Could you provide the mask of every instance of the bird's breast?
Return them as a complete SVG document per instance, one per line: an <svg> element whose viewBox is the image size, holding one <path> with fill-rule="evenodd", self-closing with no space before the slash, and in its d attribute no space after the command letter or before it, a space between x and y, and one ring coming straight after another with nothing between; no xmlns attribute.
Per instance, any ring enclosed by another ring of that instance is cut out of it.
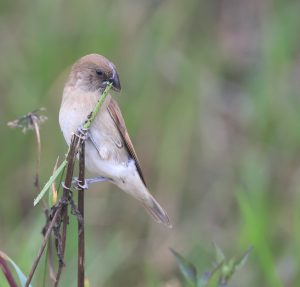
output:
<svg viewBox="0 0 300 287"><path fill-rule="evenodd" d="M89 131L91 138L86 143L86 148L85 152L86 156L86 166L90 171L99 175L106 175L113 172L119 164L121 166L127 165L129 158L128 153L124 145L124 141L118 130L107 109L107 105L111 99L111 95L108 95L92 124ZM92 93L84 93L72 90L65 90L63 99L59 115L59 122L66 141L69 146L73 133L84 123L88 116L94 109L100 95Z"/></svg>
<svg viewBox="0 0 300 287"><path fill-rule="evenodd" d="M83 125L86 120L88 116L94 109L99 97L98 93L92 93L83 91L79 89L67 87L64 90L63 98L59 114L59 121L61 129L68 144L69 144L73 133L77 131L77 129ZM107 104L105 102L109 99L106 99L98 115L100 114Z"/></svg>

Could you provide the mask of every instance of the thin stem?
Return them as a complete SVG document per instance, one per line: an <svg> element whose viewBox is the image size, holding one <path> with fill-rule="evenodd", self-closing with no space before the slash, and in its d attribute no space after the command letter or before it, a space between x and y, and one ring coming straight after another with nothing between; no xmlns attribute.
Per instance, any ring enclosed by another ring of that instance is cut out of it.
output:
<svg viewBox="0 0 300 287"><path fill-rule="evenodd" d="M52 230L59 214L61 208L58 208L55 212L55 213L48 228L43 240L42 244L40 248L37 256L33 264L30 272L27 278L27 280L25 284L25 287L28 287L31 281L37 266L43 253Z"/></svg>
<svg viewBox="0 0 300 287"><path fill-rule="evenodd" d="M82 221L78 221L78 279L77 281L78 287L84 287L85 271L84 266L85 268L85 249L84 226L84 189L80 188L78 191L78 209L82 217ZM85 122L83 126L84 130L88 130L96 117L99 111L107 96L110 89L111 89L112 85L113 84L109 83L100 97L94 109ZM85 182L85 143L82 138L80 141L80 146L79 173L79 177L78 179L81 186L84 186Z"/></svg>
<svg viewBox="0 0 300 287"><path fill-rule="evenodd" d="M25 287L28 287L31 281L37 266L42 255L52 230L59 215L59 225L62 220L61 250L59 252L60 261L54 284L55 287L58 286L64 264L64 257L66 242L68 219L68 203L70 199L70 190L72 183L75 160L79 147L81 147L80 158L80 162L79 179L82 186L84 185L85 178L84 171L85 166L84 159L84 144L85 138L77 134L72 137L70 146L66 160L61 165L58 169L64 169L67 164L65 181L61 201L61 205L56 209L55 214L48 228L36 259L29 274ZM83 223L84 209L84 191L83 189L79 191L78 200L79 210L82 220L78 222L78 226L79 230L78 235L78 287L84 287L84 227ZM94 109L88 117L83 126L83 129L87 132L98 113L112 85L113 84L108 84L99 99ZM48 189L48 185L50 185L52 181L48 181L34 202L34 206L38 203ZM39 131L37 131L37 139L40 144L40 138ZM38 148L40 152L40 146Z"/></svg>
<svg viewBox="0 0 300 287"><path fill-rule="evenodd" d="M78 209L81 215L82 219L81 221L78 221L78 277L77 281L78 287L84 287L85 271L85 250L84 217L84 188L80 188L78 191ZM85 144L84 140L81 144L80 154L79 159L79 178L78 176L79 183L82 187L85 183Z"/></svg>
<svg viewBox="0 0 300 287"><path fill-rule="evenodd" d="M66 236L68 220L67 209L64 214L63 223L62 241L62 252L61 256L64 257L65 246L66 240ZM62 271L62 269L64 266L63 262L59 262L59 265L55 280L54 285L52 286L56 287L58 286L60 279Z"/></svg>
<svg viewBox="0 0 300 287"><path fill-rule="evenodd" d="M71 142L70 147L67 158L67 163L68 161L66 174L65 185L63 190L63 194L62 198L67 201L69 197L69 194L72 183L75 160L75 157L78 151L79 143L79 137L75 135L73 135ZM68 216L68 206L66 205L62 207L61 212L61 216L63 220L62 241L62 254L60 254L62 259L64 258L66 239L67 234ZM58 286L63 266L63 262L60 262L54 286Z"/></svg>
<svg viewBox="0 0 300 287"><path fill-rule="evenodd" d="M109 83L106 87L104 91L97 102L97 103L94 109L90 115L88 117L86 121L83 126L84 129L89 129L91 125L98 113L101 107L104 102L107 95L112 86L112 83Z"/></svg>
<svg viewBox="0 0 300 287"><path fill-rule="evenodd" d="M35 182L34 184L38 191L40 190L40 182L39 178L40 172L41 152L41 140L39 126L37 120L38 119L34 116L32 116L32 120L34 128L36 134L37 144L37 152L36 169Z"/></svg>

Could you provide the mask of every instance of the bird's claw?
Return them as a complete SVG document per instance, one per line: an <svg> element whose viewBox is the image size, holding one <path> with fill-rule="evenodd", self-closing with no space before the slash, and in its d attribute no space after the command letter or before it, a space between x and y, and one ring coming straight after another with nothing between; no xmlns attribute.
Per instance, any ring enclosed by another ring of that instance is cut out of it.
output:
<svg viewBox="0 0 300 287"><path fill-rule="evenodd" d="M100 182L108 182L106 181L112 182L112 179L104 177L98 177L85 179L83 184L81 184L76 176L72 181L72 187L78 190L78 189L82 189L86 190L88 189L90 184ZM70 190L70 187L67 187L63 181L62 184L61 182L62 186L65 189Z"/></svg>
<svg viewBox="0 0 300 287"><path fill-rule="evenodd" d="M65 184L65 182L62 182L61 184L63 188L63 189L70 190L70 187L67 187Z"/></svg>
<svg viewBox="0 0 300 287"><path fill-rule="evenodd" d="M72 183L72 187L76 189L76 190L83 189L85 190L88 189L89 185L88 187L88 183L86 179L85 179L83 184L81 184L81 183L78 178L79 177L75 177L74 179L73 177Z"/></svg>
<svg viewBox="0 0 300 287"><path fill-rule="evenodd" d="M87 128L83 128L85 127L82 125L80 125L77 129L77 131L76 136L82 139L83 140L87 140L89 137L89 133Z"/></svg>

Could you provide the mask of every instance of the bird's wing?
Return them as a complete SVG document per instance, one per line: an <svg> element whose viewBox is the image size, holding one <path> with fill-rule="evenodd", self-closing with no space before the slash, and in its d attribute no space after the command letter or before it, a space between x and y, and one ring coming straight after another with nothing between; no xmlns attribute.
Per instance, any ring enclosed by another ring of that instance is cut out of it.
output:
<svg viewBox="0 0 300 287"><path fill-rule="evenodd" d="M107 108L109 112L109 113L117 127L124 141L126 147L131 157L134 159L137 170L144 184L146 185L145 181L138 158L133 146L132 142L130 138L123 118L119 107L116 101L112 98L111 99Z"/></svg>

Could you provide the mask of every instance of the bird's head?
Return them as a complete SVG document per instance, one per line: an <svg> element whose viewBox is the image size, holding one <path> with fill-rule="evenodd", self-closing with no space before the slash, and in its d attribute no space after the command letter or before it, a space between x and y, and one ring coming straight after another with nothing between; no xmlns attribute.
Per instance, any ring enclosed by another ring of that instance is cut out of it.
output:
<svg viewBox="0 0 300 287"><path fill-rule="evenodd" d="M81 58L73 65L69 78L69 84L76 87L84 90L93 92L98 90L102 91L106 88L107 84L112 83L112 89L118 92L121 90L120 80L116 69L113 63L112 63L107 59L103 56L96 54L91 54L85 56Z"/></svg>

